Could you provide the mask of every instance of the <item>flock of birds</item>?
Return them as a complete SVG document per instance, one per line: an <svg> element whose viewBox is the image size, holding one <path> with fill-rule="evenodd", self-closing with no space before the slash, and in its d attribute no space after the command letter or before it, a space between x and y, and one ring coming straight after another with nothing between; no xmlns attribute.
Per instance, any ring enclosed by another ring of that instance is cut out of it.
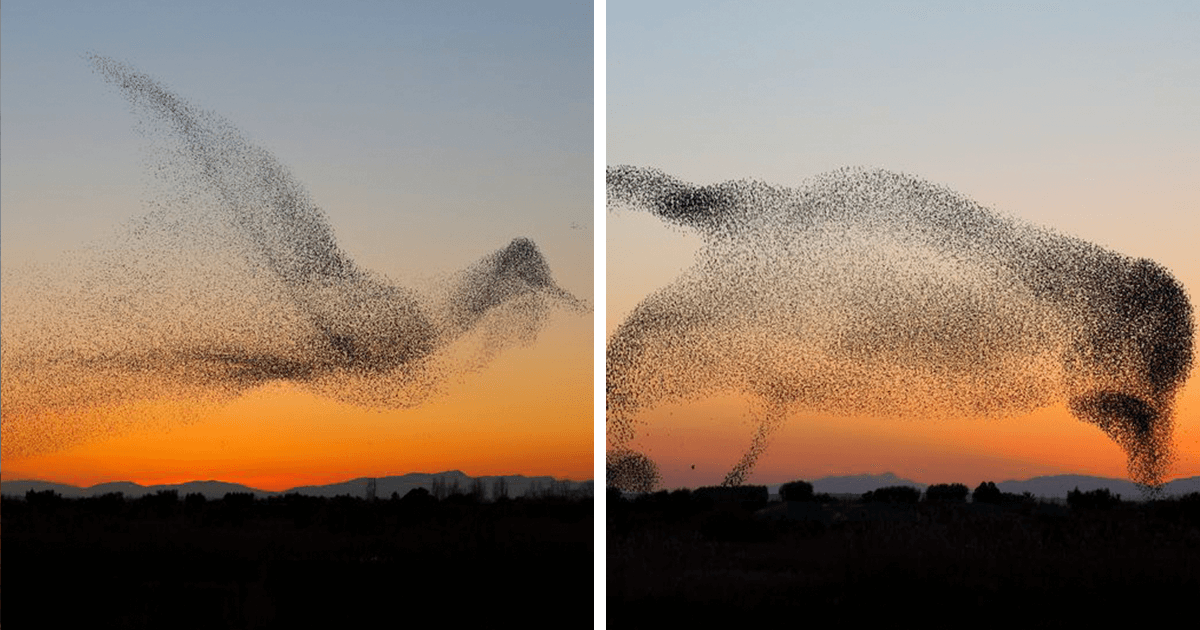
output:
<svg viewBox="0 0 1200 630"><path fill-rule="evenodd" d="M743 457L725 477L726 486L744 483L774 432L787 417L809 410L854 417L863 415L926 418L1013 416L1062 401L1081 419L1097 424L1127 452L1130 477L1149 486L1161 483L1170 458L1174 398L1192 364L1193 312L1182 286L1156 262L1119 255L1083 241L999 215L954 192L915 177L883 170L844 169L823 175L794 190L749 180L697 187L650 168L619 166L607 169L608 208L648 211L670 224L697 232L704 241L695 264L670 284L644 299L608 339L606 374L609 484L632 490L652 490L659 474L652 460L632 450L640 412L663 403L698 400L720 393L744 394L760 404L758 427Z"/></svg>
<svg viewBox="0 0 1200 630"><path fill-rule="evenodd" d="M100 413L96 410L130 409L147 400L182 401L185 410L228 400L270 381L286 381L331 398L367 407L394 408L421 404L454 377L481 366L508 344L531 341L554 308L590 313L590 304L559 287L536 244L519 237L422 295L358 266L338 245L328 219L309 194L271 152L250 142L230 122L187 101L153 78L109 57L90 55L94 70L122 93L139 119L139 129L161 143L153 167L161 189L149 213L125 228L116 239L80 252L58 268L5 270L3 340L3 455L40 453L120 429L115 423L136 421L137 413Z"/></svg>
<svg viewBox="0 0 1200 630"><path fill-rule="evenodd" d="M697 187L650 168L619 166L607 169L607 207L640 209L703 237L695 266L639 304L607 342L608 484L628 489L651 489L658 481L653 461L632 449L640 413L657 405L733 392L758 400L762 415L745 454L724 479L727 485L742 484L784 419L807 410L854 416L987 417L1014 415L1063 401L1079 419L1097 424L1128 453L1130 477L1148 485L1160 484L1170 459L1173 403L1192 366L1193 311L1181 286L1163 267L997 214L941 186L890 171L845 169L820 176L795 189L744 180ZM154 166L165 194L113 242L82 251L60 269L4 270L2 454L21 456L53 449L114 430L114 415L92 413L153 400L224 402L267 382L283 380L342 401L374 407L413 406L430 398L446 380L484 362L509 343L532 340L553 308L589 312L589 304L558 287L535 243L519 237L424 295L360 267L339 247L324 212L271 152L248 141L231 123L177 95L158 81L113 58L91 55L93 69L125 96L147 134L167 141ZM476 357L465 364L459 352L466 338Z"/></svg>

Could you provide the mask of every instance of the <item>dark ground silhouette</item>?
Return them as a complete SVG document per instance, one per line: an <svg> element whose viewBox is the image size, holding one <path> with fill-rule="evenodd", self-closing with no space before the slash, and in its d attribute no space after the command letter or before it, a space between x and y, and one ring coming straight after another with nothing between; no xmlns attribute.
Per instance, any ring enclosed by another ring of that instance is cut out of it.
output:
<svg viewBox="0 0 1200 630"><path fill-rule="evenodd" d="M1126 502L1106 492L1072 493L1068 504L1039 501L1027 496L1002 493L994 503L937 500L913 502L903 492L875 491L875 501L816 495L806 502L714 501L688 490L664 491L629 500L610 488L607 506L607 616L610 627L651 627L668 618L675 627L721 627L781 619L793 624L838 622L855 626L903 620L923 626L1079 626L1098 621L1151 620L1187 606L1200 589L1200 494L1153 502Z"/></svg>
<svg viewBox="0 0 1200 630"><path fill-rule="evenodd" d="M560 611L570 610L571 618L586 626L591 616L593 572L593 499L545 495L483 503L475 494L457 494L439 501L427 490L370 502L347 496L330 499L293 495L256 500L252 495L231 493L216 501L167 491L132 501L116 494L87 499L64 499L52 493L29 493L25 500L3 498L5 598L2 624L8 627L81 628L133 627L174 628L359 628L427 623L433 620L455 626L486 624L517 614L540 625L565 621Z"/></svg>

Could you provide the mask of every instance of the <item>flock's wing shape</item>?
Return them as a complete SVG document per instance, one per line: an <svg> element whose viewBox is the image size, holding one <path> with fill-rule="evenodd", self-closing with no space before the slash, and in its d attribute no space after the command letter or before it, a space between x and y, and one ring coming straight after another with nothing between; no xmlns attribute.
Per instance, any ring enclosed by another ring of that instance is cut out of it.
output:
<svg viewBox="0 0 1200 630"><path fill-rule="evenodd" d="M286 380L338 399L364 405L393 407L420 404L448 379L479 364L508 343L531 340L554 306L587 313L590 307L555 284L547 263L534 243L520 237L445 281L436 299L427 299L355 264L337 244L331 225L307 191L269 151L250 142L228 121L187 101L153 78L108 57L90 55L93 68L124 95L139 118L141 130L164 142L153 166L162 193L150 211L110 243L79 253L60 268L6 272L3 326L3 454L41 452L113 429L121 414L97 412L125 406L131 411L143 400L224 401L267 381ZM479 348L467 362L450 349L471 338Z"/></svg>

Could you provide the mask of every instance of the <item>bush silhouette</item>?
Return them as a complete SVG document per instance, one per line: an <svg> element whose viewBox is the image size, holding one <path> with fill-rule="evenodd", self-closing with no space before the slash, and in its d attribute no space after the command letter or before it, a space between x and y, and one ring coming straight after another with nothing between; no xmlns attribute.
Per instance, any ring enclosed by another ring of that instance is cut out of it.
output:
<svg viewBox="0 0 1200 630"><path fill-rule="evenodd" d="M972 495L972 499L974 503L982 503L999 504L1002 499L1002 493L995 484L994 482L988 481L980 484L974 491Z"/></svg>
<svg viewBox="0 0 1200 630"><path fill-rule="evenodd" d="M1120 495L1113 495L1107 488L1103 488L1085 492L1081 492L1077 486L1073 491L1069 491L1067 497L1067 504L1073 509L1109 509L1117 506L1121 504Z"/></svg>
<svg viewBox="0 0 1200 630"><path fill-rule="evenodd" d="M692 491L686 488L680 488L669 493L669 502L675 506L685 506L692 503Z"/></svg>
<svg viewBox="0 0 1200 630"><path fill-rule="evenodd" d="M669 501L670 493L668 490L664 489L651 493L642 494L635 499L645 505L652 504L664 505Z"/></svg>
<svg viewBox="0 0 1200 630"><path fill-rule="evenodd" d="M937 484L927 487L925 495L926 501L936 503L964 503L970 491L966 485L959 483L952 484Z"/></svg>
<svg viewBox="0 0 1200 630"><path fill-rule="evenodd" d="M477 505L481 502L477 494L471 493L465 493L460 491L450 494L444 501L444 503L454 505Z"/></svg>
<svg viewBox="0 0 1200 630"><path fill-rule="evenodd" d="M98 513L111 516L121 514L125 508L125 500L123 492L110 492L87 500L88 505L94 506Z"/></svg>
<svg viewBox="0 0 1200 630"><path fill-rule="evenodd" d="M251 514L255 505L255 498L253 494L248 492L226 492L219 504L218 509L222 517L235 525L242 525Z"/></svg>
<svg viewBox="0 0 1200 630"><path fill-rule="evenodd" d="M766 503L769 497L768 488L762 485L742 485L740 486L711 486L697 488L691 495L698 500L711 501L715 503Z"/></svg>
<svg viewBox="0 0 1200 630"><path fill-rule="evenodd" d="M437 504L438 500L428 489L421 487L411 489L400 500L401 505L419 508Z"/></svg>
<svg viewBox="0 0 1200 630"><path fill-rule="evenodd" d="M53 490L36 491L31 489L26 492L26 502L30 505L42 507L51 507L57 505L62 502L62 496Z"/></svg>
<svg viewBox="0 0 1200 630"><path fill-rule="evenodd" d="M796 480L782 485L779 490L780 498L785 501L814 501L814 496L812 484L801 480Z"/></svg>
<svg viewBox="0 0 1200 630"><path fill-rule="evenodd" d="M222 500L226 506L233 507L241 507L248 508L253 506L255 499L253 493L245 492L226 492Z"/></svg>
<svg viewBox="0 0 1200 630"><path fill-rule="evenodd" d="M889 486L870 491L862 495L863 502L906 504L914 504L918 503L921 495L921 491L915 487L909 486Z"/></svg>

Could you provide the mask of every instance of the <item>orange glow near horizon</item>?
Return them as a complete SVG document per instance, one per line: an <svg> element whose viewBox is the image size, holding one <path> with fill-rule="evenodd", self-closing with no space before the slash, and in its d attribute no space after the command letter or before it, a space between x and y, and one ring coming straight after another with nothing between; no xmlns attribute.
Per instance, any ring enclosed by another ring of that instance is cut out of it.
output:
<svg viewBox="0 0 1200 630"><path fill-rule="evenodd" d="M578 348L590 348L591 318L548 327L533 346L508 349L478 373L469 374L443 394L418 408L381 411L358 408L318 397L285 383L268 384L224 406L201 411L193 422L142 420L135 428L56 451L4 462L4 480L39 479L85 487L109 481L129 481L149 485L212 479L276 491L304 485L319 485L363 477L458 470L472 476L516 474L583 480L593 477L591 356ZM159 403L170 417L170 405Z"/></svg>
<svg viewBox="0 0 1200 630"><path fill-rule="evenodd" d="M929 420L884 418L842 418L827 414L796 412L775 432L766 451L758 461L748 483L773 484L799 479L813 480L829 476L890 473L925 484L962 482L973 486L982 481L1022 480L1041 475L1075 474L1128 479L1125 453L1095 425L1078 420L1061 404L1010 418ZM692 403L664 405L639 415L638 436L629 446L651 458L658 465L665 489L719 484L746 450L757 427L753 407L742 399L725 397ZM1175 460L1167 480L1200 475L1200 386L1193 384L1179 395L1174 432Z"/></svg>

